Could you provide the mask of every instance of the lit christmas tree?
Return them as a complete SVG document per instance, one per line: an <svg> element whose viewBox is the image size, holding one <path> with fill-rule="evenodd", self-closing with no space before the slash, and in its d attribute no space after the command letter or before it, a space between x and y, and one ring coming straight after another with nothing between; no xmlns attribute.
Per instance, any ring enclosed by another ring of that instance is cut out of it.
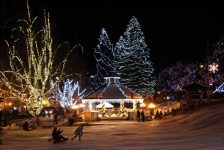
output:
<svg viewBox="0 0 224 150"><path fill-rule="evenodd" d="M145 41L145 39L143 33L139 24L136 17L132 17L132 18L129 22L127 29L123 36L119 40L116 45L115 50L115 54L116 58L115 59L117 66L117 70L120 75L122 83L133 90L143 95L144 96L154 93L155 79L152 75L154 71L154 69L151 60L150 62L149 49Z"/></svg>
<svg viewBox="0 0 224 150"><path fill-rule="evenodd" d="M96 47L94 53L95 58L96 62L96 71L97 69L96 75L97 79L96 80L98 88L100 86L104 83L104 77L106 77L108 76L111 69L112 69L113 51L113 46L110 41L107 33L105 29L103 27L101 30L101 34L98 40L99 42Z"/></svg>
<svg viewBox="0 0 224 150"><path fill-rule="evenodd" d="M124 58L126 57L125 52L125 41L123 37L124 36L120 36L119 40L116 44L115 48L114 49L114 60L113 62L114 66L114 70L121 70L125 69L123 68L125 65L126 64L124 60L125 60Z"/></svg>

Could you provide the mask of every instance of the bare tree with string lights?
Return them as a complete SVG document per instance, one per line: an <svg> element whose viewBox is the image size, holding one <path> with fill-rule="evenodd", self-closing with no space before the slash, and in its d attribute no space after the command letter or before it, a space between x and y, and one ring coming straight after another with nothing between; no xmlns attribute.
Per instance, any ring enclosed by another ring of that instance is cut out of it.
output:
<svg viewBox="0 0 224 150"><path fill-rule="evenodd" d="M56 88L53 92L51 98L53 98L60 103L60 105L64 108L68 110L71 110L74 105L77 104L78 104L78 100L85 96L84 94L85 90L80 90L80 86L78 82L73 82L73 80L68 79L65 81L63 81L64 85L60 88L58 85ZM75 96L79 98L78 99L74 99Z"/></svg>
<svg viewBox="0 0 224 150"><path fill-rule="evenodd" d="M25 92L29 95L29 99L25 101L28 110L33 114L38 114L43 106L42 101L47 97L48 97L54 88L55 85L51 85L50 82L52 80L58 80L54 84L58 84L63 78L66 75L64 71L68 58L72 52L78 45L70 49L68 43L64 43L56 47L52 46L55 45L53 41L50 21L48 13L44 13L44 17L43 24L40 29L34 28L38 25L37 21L38 17L31 18L30 8L27 0L27 18L18 20L18 27L14 28L12 35L13 36L12 41L6 41L8 47L9 57L9 67L0 70L0 78L2 83L13 93L20 94ZM59 50L63 50L64 57L60 52L60 57L56 57L59 51Z"/></svg>
<svg viewBox="0 0 224 150"><path fill-rule="evenodd" d="M158 83L157 83L160 88L160 90L170 92L174 92L181 91L184 86L188 85L194 83L192 82L204 83L205 78L205 74L199 70L199 68L196 64L192 63L188 64L183 64L182 62L178 62L178 63L166 68L159 74Z"/></svg>
<svg viewBox="0 0 224 150"><path fill-rule="evenodd" d="M213 70L211 70L216 72L219 70L217 70L218 68L221 69L222 72L224 68L222 67L224 62L224 38L223 38L219 40L216 45L214 49L214 51L211 57L210 56L210 60L216 65L214 66L213 64L213 68L210 69L214 69ZM211 63L210 65L212 65ZM215 67L217 68L214 68Z"/></svg>
<svg viewBox="0 0 224 150"><path fill-rule="evenodd" d="M217 43L214 48L214 50L211 56L208 56L207 69L206 67L207 73L207 83L210 85L216 84L219 85L223 83L224 78L223 74L224 68L223 69L224 61L224 38L221 38Z"/></svg>

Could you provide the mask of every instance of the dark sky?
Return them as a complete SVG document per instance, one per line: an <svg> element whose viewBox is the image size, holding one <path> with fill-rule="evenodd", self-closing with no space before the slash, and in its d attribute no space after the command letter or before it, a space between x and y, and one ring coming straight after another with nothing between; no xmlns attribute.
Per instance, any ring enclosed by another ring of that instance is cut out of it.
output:
<svg viewBox="0 0 224 150"><path fill-rule="evenodd" d="M218 4L214 5L190 4L150 4L149 2L137 1L128 1L121 3L115 0L97 1L79 1L65 0L61 1L45 0L36 0L31 2L31 7L36 15L44 13L43 12L44 7L49 11L55 35L58 41L68 41L72 44L79 43L84 46L84 56L81 57L88 63L91 70L94 70L94 63L93 54L102 26L106 29L112 43L116 43L120 35L122 35L125 31L128 23L132 16L136 16L140 24L145 35L147 44L150 49L150 56L155 67L156 73L160 72L163 68L179 61L187 62L198 61L204 61L205 59L207 48L207 43L209 44L210 54L213 46L224 34L224 12ZM24 0L20 0L21 5L17 4L18 10L22 12L25 7ZM8 0L0 0L5 2L9 3Z"/></svg>

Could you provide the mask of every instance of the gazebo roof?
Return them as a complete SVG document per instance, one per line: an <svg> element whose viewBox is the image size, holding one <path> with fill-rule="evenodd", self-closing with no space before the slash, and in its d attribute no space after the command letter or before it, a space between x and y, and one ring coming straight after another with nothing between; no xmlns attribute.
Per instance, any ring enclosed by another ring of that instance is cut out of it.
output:
<svg viewBox="0 0 224 150"><path fill-rule="evenodd" d="M143 99L141 95L131 90L123 85L118 81L119 77L106 77L105 79L107 80L107 84L106 84L102 87L88 96L83 99Z"/></svg>

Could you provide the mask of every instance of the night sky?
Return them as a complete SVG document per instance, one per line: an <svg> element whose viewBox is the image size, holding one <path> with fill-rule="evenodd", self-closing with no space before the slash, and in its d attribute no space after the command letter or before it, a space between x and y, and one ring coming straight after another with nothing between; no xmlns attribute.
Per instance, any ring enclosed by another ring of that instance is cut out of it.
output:
<svg viewBox="0 0 224 150"><path fill-rule="evenodd" d="M81 43L84 48L84 54L75 54L74 58L80 58L75 60L73 65L79 65L78 60L81 59L86 63L90 72L94 72L95 68L93 54L101 28L104 27L107 31L112 43L115 44L119 38L125 31L128 23L132 16L136 16L141 26L145 36L147 44L150 49L150 56L154 64L156 73L159 73L163 68L180 61L186 63L198 61L204 62L206 56L207 48L209 48L209 53L211 53L215 44L224 34L224 13L220 7L213 5L202 6L201 4L196 5L188 4L154 4L138 1L128 1L121 3L118 1L101 1L96 2L63 0L64 1L36 0L29 3L35 15L43 14L43 9L46 8L50 13L51 20L54 31L54 35L58 42L68 41L72 44ZM21 0L16 4L16 8L11 8L6 11L11 9L22 14L25 7L25 0ZM0 17L1 26L7 19L3 20L3 22ZM2 1L9 3L8 0L0 0ZM1 8L1 17L4 11ZM6 14L6 18L10 18ZM12 17L13 13L9 15Z"/></svg>

